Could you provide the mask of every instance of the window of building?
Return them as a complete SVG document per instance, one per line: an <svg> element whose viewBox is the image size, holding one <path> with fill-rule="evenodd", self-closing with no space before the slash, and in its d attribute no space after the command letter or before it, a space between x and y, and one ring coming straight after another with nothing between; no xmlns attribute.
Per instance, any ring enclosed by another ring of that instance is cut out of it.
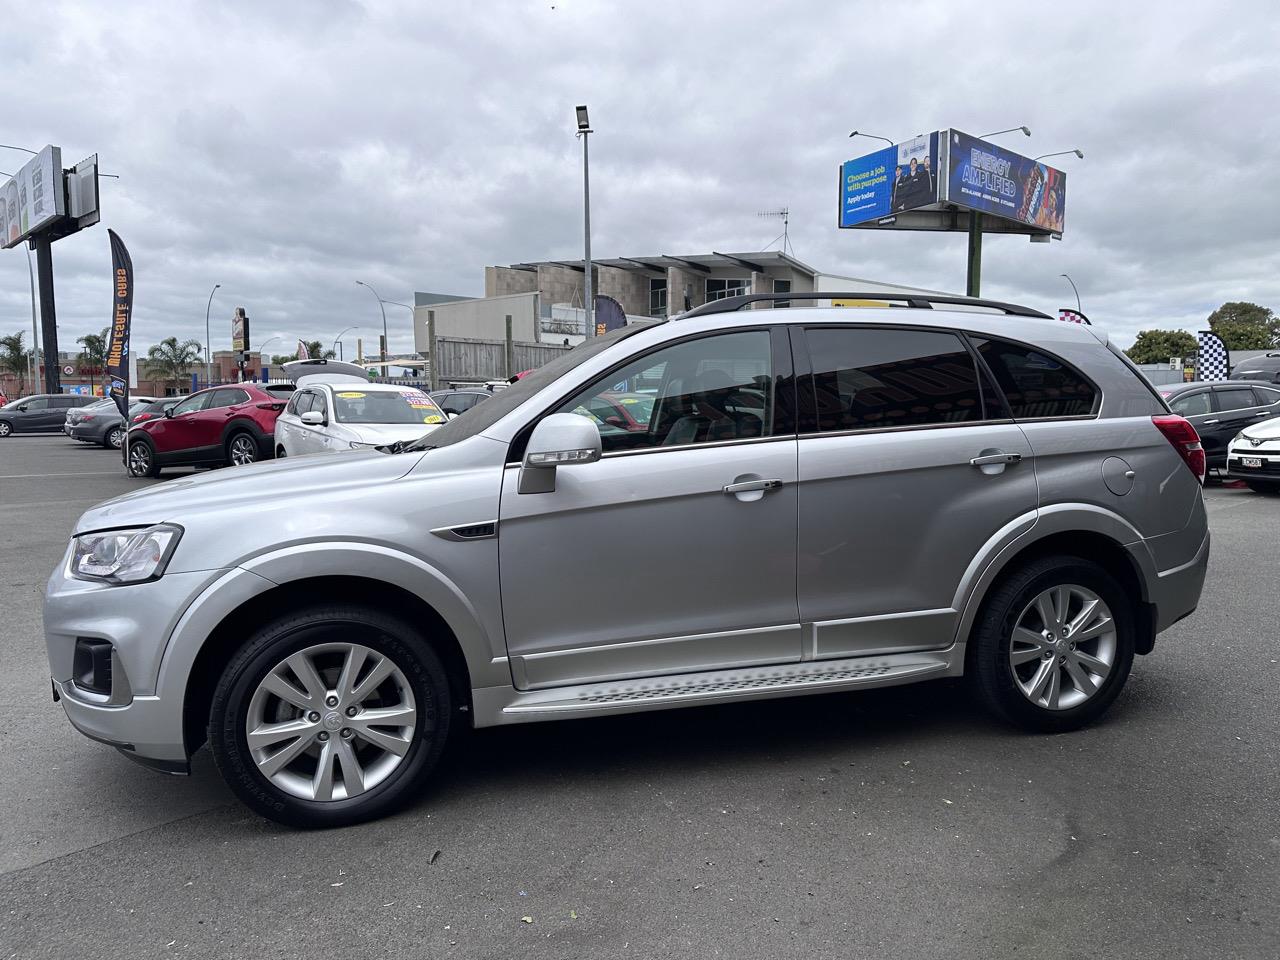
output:
<svg viewBox="0 0 1280 960"><path fill-rule="evenodd" d="M1091 415L1098 393L1091 383L1064 363L1046 354L1015 343L973 336L971 340L988 365L1003 391L1015 419L1026 419Z"/></svg>
<svg viewBox="0 0 1280 960"><path fill-rule="evenodd" d="M667 314L667 279L663 278L649 278L649 316L657 318L665 318Z"/></svg>
<svg viewBox="0 0 1280 960"><path fill-rule="evenodd" d="M711 302L720 299L749 293L751 288L750 278L708 278L706 282L706 302Z"/></svg>
<svg viewBox="0 0 1280 960"><path fill-rule="evenodd" d="M792 289L792 281L789 279L774 279L774 293L790 293ZM789 308L792 303L788 300L779 300L773 302L774 308Z"/></svg>
<svg viewBox="0 0 1280 960"><path fill-rule="evenodd" d="M984 416L983 393L974 359L956 334L921 330L863 328L808 329L807 336L813 367L818 431L827 432L973 422L1002 416L991 396L991 414Z"/></svg>

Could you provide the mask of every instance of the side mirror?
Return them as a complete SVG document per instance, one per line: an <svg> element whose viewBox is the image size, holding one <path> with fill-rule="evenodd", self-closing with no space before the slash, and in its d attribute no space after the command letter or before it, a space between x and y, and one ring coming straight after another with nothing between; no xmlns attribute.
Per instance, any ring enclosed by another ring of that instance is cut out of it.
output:
<svg viewBox="0 0 1280 960"><path fill-rule="evenodd" d="M326 422L325 415L319 411L311 410L301 414L300 419L304 425L313 426L323 426Z"/></svg>
<svg viewBox="0 0 1280 960"><path fill-rule="evenodd" d="M27 412L30 406L26 405L22 405L17 408L18 412Z"/></svg>
<svg viewBox="0 0 1280 960"><path fill-rule="evenodd" d="M623 418L617 415L612 415L605 418L605 424L614 428L626 430L627 428L627 423Z"/></svg>
<svg viewBox="0 0 1280 960"><path fill-rule="evenodd" d="M164 416L167 418L172 418L174 414L174 409L172 406L164 408Z"/></svg>
<svg viewBox="0 0 1280 960"><path fill-rule="evenodd" d="M601 455L601 443L599 431L593 421L577 414L561 413L545 417L535 428L528 443L521 469L517 493L523 494L555 492L556 467L599 461Z"/></svg>

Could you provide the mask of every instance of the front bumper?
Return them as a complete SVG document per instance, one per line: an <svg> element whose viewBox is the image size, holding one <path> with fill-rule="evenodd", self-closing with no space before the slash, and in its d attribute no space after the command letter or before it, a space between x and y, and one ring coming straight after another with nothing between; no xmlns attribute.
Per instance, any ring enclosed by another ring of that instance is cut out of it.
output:
<svg viewBox="0 0 1280 960"><path fill-rule="evenodd" d="M136 696L127 704L112 705L85 699L91 695L80 691L73 681L61 682L53 678L52 683L55 696L62 706L70 722L78 731L91 739L115 747L123 754L147 766L170 773L184 774L189 772L189 764L181 738L181 717L175 718L170 705L153 696ZM171 734L176 728L179 738L174 740Z"/></svg>

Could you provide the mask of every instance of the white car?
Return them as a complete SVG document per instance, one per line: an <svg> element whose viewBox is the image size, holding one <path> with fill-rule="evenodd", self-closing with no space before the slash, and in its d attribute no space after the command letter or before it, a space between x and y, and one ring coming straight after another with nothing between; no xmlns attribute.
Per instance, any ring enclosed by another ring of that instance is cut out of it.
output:
<svg viewBox="0 0 1280 960"><path fill-rule="evenodd" d="M1259 492L1280 493L1280 416L1260 422L1251 424L1229 441L1227 457L1227 472L1230 477L1244 480L1251 489Z"/></svg>
<svg viewBox="0 0 1280 960"><path fill-rule="evenodd" d="M418 439L447 421L447 417L426 392L410 386L371 383L358 367L340 362L307 360L285 364L286 374L299 385L275 423L275 456L279 458L329 452L342 452Z"/></svg>

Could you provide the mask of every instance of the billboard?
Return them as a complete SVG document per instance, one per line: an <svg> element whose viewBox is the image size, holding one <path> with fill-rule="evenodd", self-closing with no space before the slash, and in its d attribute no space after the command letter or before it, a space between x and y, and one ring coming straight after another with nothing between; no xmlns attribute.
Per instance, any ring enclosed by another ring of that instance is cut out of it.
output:
<svg viewBox="0 0 1280 960"><path fill-rule="evenodd" d="M63 197L61 155L58 147L47 145L0 188L0 246L7 249L15 246L33 233L65 214L65 202Z"/></svg>
<svg viewBox="0 0 1280 960"><path fill-rule="evenodd" d="M940 191L939 134L935 131L841 164L840 172L841 205L838 224L842 229L937 203Z"/></svg>
<svg viewBox="0 0 1280 960"><path fill-rule="evenodd" d="M232 351L242 352L249 350L249 320L246 315L243 307L236 307L232 320Z"/></svg>
<svg viewBox="0 0 1280 960"><path fill-rule="evenodd" d="M948 166L944 199L950 203L1056 233L1063 231L1066 188L1065 173L1034 160L956 130L946 131L948 146Z"/></svg>

